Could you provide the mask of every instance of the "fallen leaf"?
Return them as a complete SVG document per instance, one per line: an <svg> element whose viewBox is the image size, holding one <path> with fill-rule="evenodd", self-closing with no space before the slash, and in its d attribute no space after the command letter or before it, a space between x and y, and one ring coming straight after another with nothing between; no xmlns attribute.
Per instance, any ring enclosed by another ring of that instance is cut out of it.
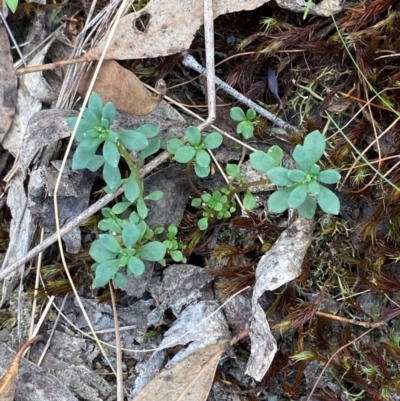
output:
<svg viewBox="0 0 400 401"><path fill-rule="evenodd" d="M171 368L165 370L153 380L134 398L130 401L162 401L202 401L206 400L210 391L217 366L221 357L227 346L228 341L222 341L204 347L193 353L179 362Z"/></svg>
<svg viewBox="0 0 400 401"><path fill-rule="evenodd" d="M0 399L3 401L13 401L18 382L18 374L20 361L23 356L26 349L28 348L42 336L40 335L32 338L25 343L18 352L15 356L8 370L4 376L0 381Z"/></svg>
<svg viewBox="0 0 400 401"><path fill-rule="evenodd" d="M254 288L252 302L253 307L251 328L250 332L251 346L251 354L246 369L245 373L251 376L257 381L261 381L268 369L275 355L277 349L276 342L271 332L263 310L259 304L259 298L263 295L265 291L272 291L292 280L296 278L301 274L303 261L305 255L311 243L314 226L314 220L307 219L299 217L288 229L284 231L268 252L261 258L257 266L256 273L256 282Z"/></svg>
<svg viewBox="0 0 400 401"><path fill-rule="evenodd" d="M166 87L164 81L160 80L157 84L156 88L161 94L155 96L148 91L140 80L135 74L123 67L115 61L104 61L102 65L94 86L93 91L100 95L104 103L108 102L112 102L118 110L138 116L150 114L157 108L163 97L166 91ZM84 76L79 85L78 91L81 95L85 95L91 82L95 67L94 65L89 72Z"/></svg>
<svg viewBox="0 0 400 401"><path fill-rule="evenodd" d="M10 47L6 29L4 25L0 22L0 117L0 142L2 141L12 122L15 111L17 92L17 78L14 70Z"/></svg>
<svg viewBox="0 0 400 401"><path fill-rule="evenodd" d="M106 58L119 60L149 58L178 53L189 48L196 32L203 22L204 8L204 1L192 0L151 0L148 5L141 10L127 15L121 19L106 54ZM214 18L224 14L238 11L256 9L270 0L213 0L213 12ZM102 52L107 39L105 37L98 45L83 57L88 60L98 60ZM141 30L135 26L141 17L146 17L149 23Z"/></svg>
<svg viewBox="0 0 400 401"><path fill-rule="evenodd" d="M311 15L315 15L323 17L329 17L338 13L343 9L345 1L340 0L323 0L317 3L313 1L310 6L309 13ZM284 9L289 10L293 12L304 13L307 7L308 1L306 0L277 0L278 6Z"/></svg>

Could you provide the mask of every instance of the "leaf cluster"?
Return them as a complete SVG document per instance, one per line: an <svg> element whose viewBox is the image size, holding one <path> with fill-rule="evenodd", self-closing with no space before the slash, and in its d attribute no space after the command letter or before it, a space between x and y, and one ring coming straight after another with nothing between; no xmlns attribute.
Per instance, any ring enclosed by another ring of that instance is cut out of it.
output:
<svg viewBox="0 0 400 401"><path fill-rule="evenodd" d="M258 151L250 155L250 162L254 169L266 173L269 179L280 188L269 197L268 202L268 208L271 213L281 213L290 208L296 208L301 216L308 218L312 218L315 214L317 202L322 210L326 213L333 214L338 214L340 209L340 202L338 197L329 189L321 184L335 184L340 180L341 176L336 170L332 169L321 171L321 167L317 163L324 154L326 145L325 139L321 133L316 130L306 136L303 145L297 145L293 153L293 158L300 168L291 170L280 166L283 156L282 150L276 146L271 147L267 153Z"/></svg>
<svg viewBox="0 0 400 401"><path fill-rule="evenodd" d="M209 134L203 139L200 131L196 126L191 126L186 130L185 137L188 143L187 145L181 140L177 138L173 138L167 142L167 150L174 155L174 158L177 162L186 164L189 163L193 163L195 172L197 176L203 178L208 176L210 172L210 168L211 158L207 150L218 148L222 143L222 138L221 134L214 132Z"/></svg>
<svg viewBox="0 0 400 401"><path fill-rule="evenodd" d="M103 208L102 213L105 218L99 222L99 228L107 233L99 235L99 239L92 243L89 252L91 256L95 261L91 268L95 271L94 287L103 287L112 279L117 286L124 287L127 282L125 271L129 275L140 275L144 272L145 266L143 260L155 262L162 260L166 252L166 248L162 242L152 240L154 233L135 211L130 214L128 219L122 219L117 216L124 208L123 201L110 208Z"/></svg>
<svg viewBox="0 0 400 401"><path fill-rule="evenodd" d="M200 198L194 198L191 203L192 206L197 208L201 206L204 210L202 214L203 216L198 222L198 226L200 230L206 230L208 227L208 219L213 218L220 220L226 218L230 218L232 214L236 211L236 204L234 201L230 200L228 195L233 188L231 187L228 188L224 187L219 190L215 191L211 194L207 193L202 194Z"/></svg>
<svg viewBox="0 0 400 401"><path fill-rule="evenodd" d="M186 263L187 259L182 252L186 247L185 245L178 241L177 237L178 231L178 227L174 224L170 224L167 229L166 238L163 242L167 252L175 262L181 262Z"/></svg>
<svg viewBox="0 0 400 401"><path fill-rule="evenodd" d="M245 139L248 139L254 136L254 128L256 116L256 112L253 108L248 109L246 113L239 107L234 107L230 109L230 116L234 121L238 121L239 123L236 128L236 132L239 134L242 134Z"/></svg>

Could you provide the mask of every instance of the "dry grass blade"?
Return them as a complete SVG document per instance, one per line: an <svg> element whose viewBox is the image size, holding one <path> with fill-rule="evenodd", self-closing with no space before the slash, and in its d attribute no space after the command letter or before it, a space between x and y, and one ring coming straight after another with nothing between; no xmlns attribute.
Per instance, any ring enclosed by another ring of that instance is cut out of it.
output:
<svg viewBox="0 0 400 401"><path fill-rule="evenodd" d="M32 338L25 343L18 352L15 356L8 370L4 376L0 381L0 399L3 401L13 401L15 392L18 382L18 374L20 361L23 356L25 351L42 336L39 335L33 338Z"/></svg>
<svg viewBox="0 0 400 401"><path fill-rule="evenodd" d="M227 347L227 341L223 341L206 346L195 352L179 362L170 369L164 371L146 386L132 401L146 401L150 400L155 401L203 401L207 399L213 380L216 369L221 356Z"/></svg>

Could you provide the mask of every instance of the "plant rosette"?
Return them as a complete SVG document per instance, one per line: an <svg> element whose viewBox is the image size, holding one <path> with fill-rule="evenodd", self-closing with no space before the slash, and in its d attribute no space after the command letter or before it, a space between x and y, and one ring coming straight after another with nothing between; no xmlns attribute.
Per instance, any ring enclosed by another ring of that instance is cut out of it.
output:
<svg viewBox="0 0 400 401"><path fill-rule="evenodd" d="M167 151L174 155L174 158L177 162L186 164L193 162L196 175L201 178L207 177L210 172L210 168L211 158L207 150L218 148L222 142L222 135L216 132L210 133L202 140L200 129L194 126L190 126L186 131L185 136L189 144L185 145L183 141L177 138L173 138L167 142Z"/></svg>
<svg viewBox="0 0 400 401"><path fill-rule="evenodd" d="M306 218L313 218L316 210L317 203L323 212L336 215L340 212L340 201L334 192L327 188L321 184L334 184L338 183L341 177L338 171L331 169L321 171L321 167L317 163L324 154L326 143L324 136L318 131L313 131L305 137L303 145L297 145L293 153L293 158L300 168L291 170L280 166L273 167L266 172L269 179L278 186L283 188L279 189L270 196L268 200L268 208L271 213L281 213L290 208L297 209L300 215Z"/></svg>
<svg viewBox="0 0 400 401"><path fill-rule="evenodd" d="M230 109L230 116L234 121L238 121L239 123L236 128L236 132L239 134L242 134L245 139L249 139L249 138L253 137L255 120L257 115L254 109L248 109L246 113L239 107L234 107Z"/></svg>

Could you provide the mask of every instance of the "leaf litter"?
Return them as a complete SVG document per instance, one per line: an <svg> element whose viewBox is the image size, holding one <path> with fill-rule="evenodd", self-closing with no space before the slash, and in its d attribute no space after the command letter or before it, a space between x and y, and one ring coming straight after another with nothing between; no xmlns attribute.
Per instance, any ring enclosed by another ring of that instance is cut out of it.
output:
<svg viewBox="0 0 400 401"><path fill-rule="evenodd" d="M252 343L247 372L260 382L269 367L277 348L276 343L262 306L266 291L271 292L299 276L302 271L303 260L311 241L313 221L306 222L298 218L284 233L261 259L256 270L256 283L254 287L252 303L251 337ZM146 8L128 17L129 28L124 30L122 24L107 57L124 59L128 57L118 52L125 51L133 58L149 57L173 53L188 48L195 32L200 27L202 11L195 3L193 17L185 20L191 22L190 27L179 37L172 31L180 28L180 22L173 19L168 10L174 10L173 5L163 6L164 2L152 0ZM178 268L169 267L165 270L164 279L169 271L177 276L176 293L169 297L163 297L163 293L169 288L167 282L158 281L156 275L160 273L155 270L155 275L149 275L142 285L140 292L131 291L131 295L144 295L147 290L155 300L158 296L160 302L150 314L153 320L149 320L144 327L148 330L153 324L161 323L171 325L170 329L164 333L164 340L158 339L158 345L166 343L165 339L172 335L171 341L189 329L191 322L190 317L197 316L191 314L196 307L207 305L217 306L217 302L212 300L212 291L209 287L209 280L203 277L199 280L190 275L198 269L189 270L188 283L193 279L182 299L173 297L179 293L179 280L182 276ZM217 365L225 347L219 347L218 342L204 347L179 361L171 382L179 384L187 373L188 366L192 369L198 363L205 368L194 374L195 378L204 378L205 382L204 389L195 390L201 399L206 399ZM38 146L35 142L25 146L26 153L32 149L25 162L24 175L27 176L27 170L38 151L54 139L50 139ZM171 386L167 370L175 369L167 366L166 370L147 385L154 386L156 392L163 394L165 382ZM179 389L172 397L178 397L182 394L192 394L194 382L187 382L172 388ZM147 13L150 17L149 22L142 32L134 30L133 21ZM162 370L168 357L165 352L160 351L162 358L156 362L156 367L151 371L155 374ZM215 329L215 338L226 335L226 322ZM165 20L174 22L174 30L170 25L165 27L166 32L157 32ZM169 322L165 315L170 307L176 319L175 324ZM88 57L96 58L103 44L88 52ZM275 77L268 78L274 94L277 95ZM161 41L159 35L168 33L174 42ZM235 2L234 6L228 5L225 11L236 11L236 5L242 2ZM200 314L202 319L210 315L210 309L204 309L208 312ZM129 33L127 42L123 42L123 32ZM168 121L162 121L165 127L173 128ZM300 12L304 11L304 3L299 8L293 11ZM158 11L160 6L167 11L164 15ZM149 105L149 110L153 109L159 99L154 103ZM310 12L319 15L312 5ZM55 130L49 137L56 139ZM194 343L196 339L188 336ZM215 2L218 8L221 2ZM139 57L135 52L142 52ZM183 214L181 207L178 214ZM194 344L191 349L197 349ZM120 44L127 43L126 47ZM213 338L210 332L208 337ZM132 31L137 36L132 36ZM133 49L128 47L133 44ZM215 15L219 13L217 8ZM145 41L151 41L150 45Z"/></svg>

